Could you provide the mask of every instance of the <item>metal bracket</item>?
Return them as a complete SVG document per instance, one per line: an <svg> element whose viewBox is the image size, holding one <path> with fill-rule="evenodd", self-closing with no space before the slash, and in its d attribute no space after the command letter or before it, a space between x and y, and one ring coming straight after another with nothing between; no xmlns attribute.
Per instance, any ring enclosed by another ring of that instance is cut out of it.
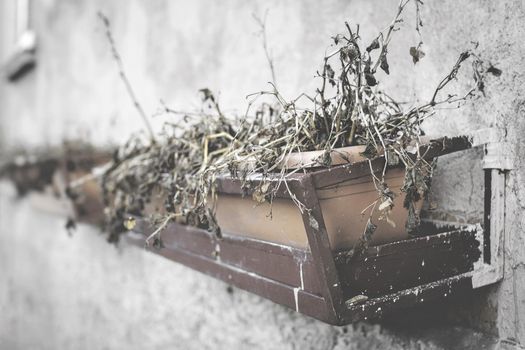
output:
<svg viewBox="0 0 525 350"><path fill-rule="evenodd" d="M504 272L504 247L505 225L505 192L507 171L513 170L513 162L510 153L509 145L505 140L505 136L501 130L493 128L481 129L472 135L472 146L483 146L484 152L482 163L483 168L485 172L485 206L484 231L480 238L482 245L482 256L473 274L472 279L473 288L477 288L498 282L503 278Z"/></svg>
<svg viewBox="0 0 525 350"><path fill-rule="evenodd" d="M472 139L472 147L483 146L484 150L483 165L482 163L484 169L497 169L501 171L505 171L514 169L513 159L510 155L511 151L509 143L506 142L504 133L502 130L495 128L486 128L478 130L471 135Z"/></svg>

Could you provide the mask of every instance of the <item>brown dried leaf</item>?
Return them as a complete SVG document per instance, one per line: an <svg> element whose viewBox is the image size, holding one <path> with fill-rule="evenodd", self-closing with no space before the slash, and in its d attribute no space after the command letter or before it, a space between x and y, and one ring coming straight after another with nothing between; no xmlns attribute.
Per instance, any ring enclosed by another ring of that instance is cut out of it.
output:
<svg viewBox="0 0 525 350"><path fill-rule="evenodd" d="M415 64L421 60L425 55L425 53L421 50L419 44L418 47L410 47L410 51L409 49L410 54L412 57L413 63Z"/></svg>
<svg viewBox="0 0 525 350"><path fill-rule="evenodd" d="M487 72L492 74L497 77L501 76L502 72L503 71L497 68L492 65L487 69Z"/></svg>
<svg viewBox="0 0 525 350"><path fill-rule="evenodd" d="M387 60L386 53L382 55L381 54L380 68L387 74L389 74L389 65Z"/></svg>
<svg viewBox="0 0 525 350"><path fill-rule="evenodd" d="M371 52L371 51L379 48L380 47L379 42L377 38L375 38L372 42L366 49L367 52Z"/></svg>

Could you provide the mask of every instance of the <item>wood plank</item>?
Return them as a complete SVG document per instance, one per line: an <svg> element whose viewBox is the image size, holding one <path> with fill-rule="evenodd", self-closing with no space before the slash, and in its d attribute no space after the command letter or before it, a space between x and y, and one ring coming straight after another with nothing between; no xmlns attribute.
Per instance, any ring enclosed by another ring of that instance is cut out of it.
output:
<svg viewBox="0 0 525 350"><path fill-rule="evenodd" d="M369 248L365 254L357 259L348 258L347 252L339 252L336 257L336 263L345 294L347 298L357 295L365 295L369 297L376 297L467 272L472 271L475 263L481 256L479 242L476 238L477 230L473 229L458 230L437 235L396 242L381 246Z"/></svg>
<svg viewBox="0 0 525 350"><path fill-rule="evenodd" d="M320 204L318 199L314 182L312 176L305 176L301 180L290 183L292 190L298 201L305 207L302 211L302 217L313 259L320 282L321 290L331 317L330 323L338 323L338 318L339 310L344 307L343 292L334 260L334 256L330 244Z"/></svg>
<svg viewBox="0 0 525 350"><path fill-rule="evenodd" d="M340 325L346 324L363 320L375 320L379 319L383 316L407 307L412 307L417 305L447 298L472 291L472 278L470 273L460 275L436 281L394 293L371 299L361 304L353 305L348 307L341 316Z"/></svg>
<svg viewBox="0 0 525 350"><path fill-rule="evenodd" d="M201 255L192 253L186 250L177 248L169 248L153 249L147 249L152 252L206 274L224 281L230 284L263 297L307 315L325 322L334 322L326 307L326 303L323 298L296 287L290 286L243 269L230 265L219 259L215 259ZM127 241L135 245L141 246L142 242L142 237L138 234L134 233L126 236Z"/></svg>
<svg viewBox="0 0 525 350"><path fill-rule="evenodd" d="M169 249L179 249L208 258L216 259L230 265L274 280L295 287L303 289L313 294L321 295L320 281L315 271L315 266L310 252L299 249L254 239L231 235L225 232L221 240L208 231L172 222L160 235L164 246ZM140 245L145 246L145 237L151 230L143 220L138 219L135 232L142 232Z"/></svg>

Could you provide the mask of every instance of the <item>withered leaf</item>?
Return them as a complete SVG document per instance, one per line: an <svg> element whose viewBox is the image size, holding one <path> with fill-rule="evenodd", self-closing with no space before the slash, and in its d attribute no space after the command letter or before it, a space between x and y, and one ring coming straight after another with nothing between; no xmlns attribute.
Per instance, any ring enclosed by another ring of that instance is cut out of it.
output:
<svg viewBox="0 0 525 350"><path fill-rule="evenodd" d="M267 181L268 182L263 182L261 185L256 188L252 195L253 200L257 202L258 203L263 203L266 201L266 197L270 188L271 184L271 183Z"/></svg>
<svg viewBox="0 0 525 350"><path fill-rule="evenodd" d="M381 54L380 63L380 68L387 74L389 74L389 65L387 60L386 53L382 55Z"/></svg>
<svg viewBox="0 0 525 350"><path fill-rule="evenodd" d="M367 85L372 87L373 86L377 85L377 81L372 73L365 73L365 78Z"/></svg>
<svg viewBox="0 0 525 350"><path fill-rule="evenodd" d="M411 203L409 208L408 211L408 216L405 227L409 235L410 234L415 234L420 222L420 218L416 211L415 207L413 203Z"/></svg>
<svg viewBox="0 0 525 350"><path fill-rule="evenodd" d="M319 225L318 221L314 218L314 216L310 214L309 217L309 223L310 227L311 227L316 231L320 230L319 229Z"/></svg>
<svg viewBox="0 0 525 350"><path fill-rule="evenodd" d="M368 159L372 159L376 157L378 154L377 150L372 143L368 143L366 146L364 151L359 154Z"/></svg>
<svg viewBox="0 0 525 350"><path fill-rule="evenodd" d="M493 75L498 77L501 76L502 72L503 71L497 68L492 65L487 69L487 72L493 74Z"/></svg>
<svg viewBox="0 0 525 350"><path fill-rule="evenodd" d="M215 100L214 96L212 92L209 88L203 88L198 91L202 93L202 101L204 102L209 100L213 102Z"/></svg>
<svg viewBox="0 0 525 350"><path fill-rule="evenodd" d="M265 182L259 187L261 188L261 192L263 193L267 193L270 188L271 183L269 182Z"/></svg>
<svg viewBox="0 0 525 350"><path fill-rule="evenodd" d="M420 46L416 47L412 46L414 47L410 47L410 51L409 49L410 54L412 57L413 63L415 64L421 60L425 55L425 53L418 47Z"/></svg>
<svg viewBox="0 0 525 350"><path fill-rule="evenodd" d="M260 191L255 191L252 195L252 199L258 203L264 203L265 201L265 195L260 193Z"/></svg>
<svg viewBox="0 0 525 350"><path fill-rule="evenodd" d="M370 243L373 234L377 228L377 226L370 221L372 220L369 219L366 226L365 231L363 235L363 240L368 243L369 241Z"/></svg>
<svg viewBox="0 0 525 350"><path fill-rule="evenodd" d="M152 245L153 248L158 250L159 249L165 248L165 246L161 238L157 236L155 237L154 237Z"/></svg>
<svg viewBox="0 0 525 350"><path fill-rule="evenodd" d="M253 192L252 197L252 199L258 203L264 203L266 200L266 194L260 189L262 188L258 188Z"/></svg>
<svg viewBox="0 0 525 350"><path fill-rule="evenodd" d="M377 49L380 47L379 42L377 38L375 38L372 42L366 49L367 52L371 52L372 50Z"/></svg>
<svg viewBox="0 0 525 350"><path fill-rule="evenodd" d="M470 53L467 51L465 51L461 53L459 58L458 61L460 63L464 61L469 57L470 57Z"/></svg>
<svg viewBox="0 0 525 350"><path fill-rule="evenodd" d="M315 162L320 165L324 166L329 167L332 163L331 153L330 150L325 150L319 157L315 159Z"/></svg>
<svg viewBox="0 0 525 350"><path fill-rule="evenodd" d="M333 86L337 85L336 84L335 79L334 81L335 74L334 70L332 68L328 63L325 67L326 72L326 76L328 79L329 83Z"/></svg>
<svg viewBox="0 0 525 350"><path fill-rule="evenodd" d="M353 45L349 45L342 48L340 54L342 60L344 61L348 61L352 62L353 61L357 58L359 57L359 53L356 47L352 44Z"/></svg>

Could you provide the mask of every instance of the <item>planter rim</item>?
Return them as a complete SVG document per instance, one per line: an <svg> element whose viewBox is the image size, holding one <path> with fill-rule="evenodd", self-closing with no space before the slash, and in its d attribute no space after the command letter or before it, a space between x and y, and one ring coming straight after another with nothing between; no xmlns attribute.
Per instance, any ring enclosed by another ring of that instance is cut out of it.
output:
<svg viewBox="0 0 525 350"><path fill-rule="evenodd" d="M323 155L326 151L324 150L314 150L316 151L294 152L290 153L282 162L279 168L286 168L290 169L303 168L325 167L320 160ZM361 154L366 150L366 145L355 145L353 146L341 147L332 149L330 153L331 163L332 166L346 164L350 164L367 160L367 158ZM421 142L419 146L430 144L431 138L427 136L420 137ZM412 148L416 149L415 144Z"/></svg>
<svg viewBox="0 0 525 350"><path fill-rule="evenodd" d="M294 152L290 153L282 162L279 168L286 168L290 169L324 167L321 161L321 159L326 151L324 150L315 150L317 151ZM365 151L366 147L365 145L357 145L351 146L333 149L330 153L331 165L338 165L363 161L367 159L367 158L360 154Z"/></svg>

